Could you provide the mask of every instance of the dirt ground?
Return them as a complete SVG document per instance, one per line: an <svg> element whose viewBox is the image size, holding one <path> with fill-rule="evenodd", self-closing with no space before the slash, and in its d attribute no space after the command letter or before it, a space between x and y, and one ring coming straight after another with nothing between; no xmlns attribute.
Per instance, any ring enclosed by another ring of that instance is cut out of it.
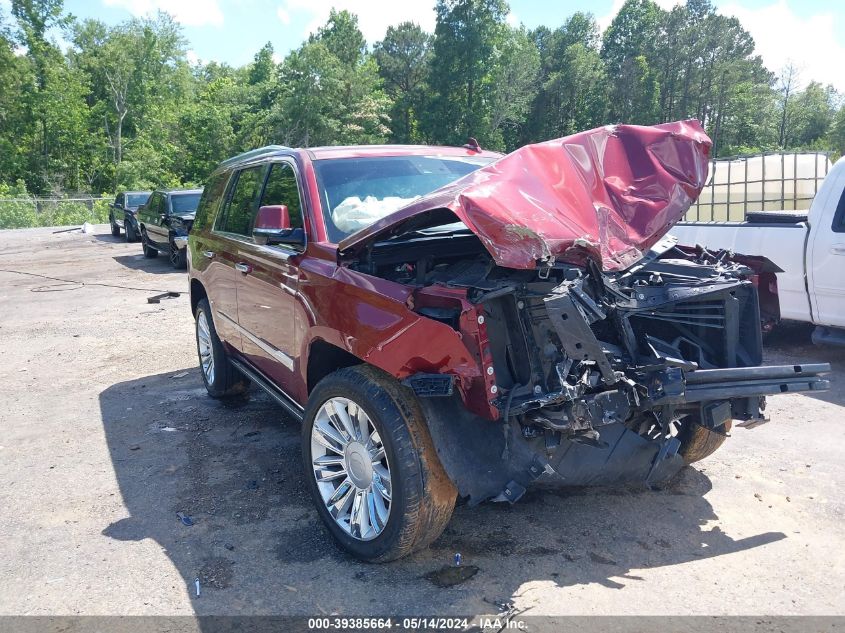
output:
<svg viewBox="0 0 845 633"><path fill-rule="evenodd" d="M738 429L720 451L663 490L576 490L560 493L534 492L516 505L486 504L476 508L458 507L444 535L428 550L398 562L376 566L353 561L334 546L307 497L300 460L298 424L255 388L246 400L225 405L206 397L198 370L185 273L173 271L165 258L143 259L140 245L113 238L103 226L92 235L38 229L0 232L0 539L0 615L19 614L348 614L494 614L512 607L535 614L845 614L845 459L845 350L812 347L807 328L793 326L778 333L767 352L768 363L832 362L832 391L810 397L790 394L769 400L770 423L752 430ZM452 563L456 551L478 573L452 587L439 587L436 571ZM151 305L146 298L169 289L185 294ZM16 274L9 270L72 279L85 285Z"/></svg>

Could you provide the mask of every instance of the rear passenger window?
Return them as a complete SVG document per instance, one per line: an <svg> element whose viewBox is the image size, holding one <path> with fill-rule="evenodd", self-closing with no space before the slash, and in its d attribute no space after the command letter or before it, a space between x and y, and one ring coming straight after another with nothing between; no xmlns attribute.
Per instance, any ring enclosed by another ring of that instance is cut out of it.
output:
<svg viewBox="0 0 845 633"><path fill-rule="evenodd" d="M296 176L292 167L287 163L273 163L271 169L262 198L259 206L284 205L288 207L291 228L302 228L303 224L300 198Z"/></svg>
<svg viewBox="0 0 845 633"><path fill-rule="evenodd" d="M210 219L214 218L215 213L220 206L220 202L225 192L225 188L228 181L229 173L225 172L211 177L204 189L198 206L193 226L199 229L204 228Z"/></svg>
<svg viewBox="0 0 845 633"><path fill-rule="evenodd" d="M247 236L251 234L251 226L256 206L256 201L262 180L264 169L262 165L240 171L222 218L222 224L218 224L218 229L227 232Z"/></svg>

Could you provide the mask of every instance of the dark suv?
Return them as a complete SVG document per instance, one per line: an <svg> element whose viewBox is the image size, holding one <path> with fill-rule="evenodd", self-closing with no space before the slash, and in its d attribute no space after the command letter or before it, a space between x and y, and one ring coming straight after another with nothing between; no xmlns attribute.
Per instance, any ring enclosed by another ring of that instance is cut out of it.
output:
<svg viewBox="0 0 845 633"><path fill-rule="evenodd" d="M238 396L254 381L302 424L302 454L309 490L327 528L344 548L366 561L388 561L431 543L448 523L456 498L515 502L533 484L579 485L637 480L649 484L669 480L684 464L705 458L723 443L734 420L759 421L765 394L825 389L824 365L761 367L761 336L755 270L723 253L682 250L664 236L697 196L707 177L709 140L695 121L651 127L612 126L521 149L505 157L470 146L463 148L389 146L294 149L272 146L227 160L210 176L188 241L190 286L201 372L208 392L214 398Z"/></svg>
<svg viewBox="0 0 845 633"><path fill-rule="evenodd" d="M181 269L186 267L186 251L187 237L193 223L197 207L203 190L198 188L188 190L162 190L154 191L145 205L140 208L137 215L138 229L140 233L144 255L149 258L157 257L160 251L167 253L170 261L174 268Z"/></svg>
<svg viewBox="0 0 845 633"><path fill-rule="evenodd" d="M125 232L126 242L135 242L139 236L136 215L138 208L146 203L151 193L150 191L130 191L119 193L109 207L109 220L112 236L119 236L122 228Z"/></svg>

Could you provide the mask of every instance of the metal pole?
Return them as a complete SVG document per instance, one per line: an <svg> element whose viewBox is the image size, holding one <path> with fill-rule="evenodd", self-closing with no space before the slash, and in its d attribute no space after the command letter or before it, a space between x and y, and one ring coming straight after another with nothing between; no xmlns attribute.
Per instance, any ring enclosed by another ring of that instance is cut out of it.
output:
<svg viewBox="0 0 845 633"><path fill-rule="evenodd" d="M727 189L726 204L726 220L730 222L731 216L732 191L731 188L731 176L732 162L734 161L729 161L728 164Z"/></svg>
<svg viewBox="0 0 845 633"><path fill-rule="evenodd" d="M744 204L743 221L747 220L748 204L748 165L749 161L747 157L745 160L745 171L744 194Z"/></svg>

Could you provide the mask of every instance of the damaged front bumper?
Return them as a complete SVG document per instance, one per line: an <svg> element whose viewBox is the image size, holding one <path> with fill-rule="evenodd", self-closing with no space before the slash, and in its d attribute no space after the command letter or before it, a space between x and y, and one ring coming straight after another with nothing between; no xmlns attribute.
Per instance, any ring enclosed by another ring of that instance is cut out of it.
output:
<svg viewBox="0 0 845 633"><path fill-rule="evenodd" d="M475 503L488 499L516 501L531 484L590 485L629 482L659 483L673 477L685 463L684 441L691 429L701 427L724 436L734 419L753 425L764 420L765 397L784 393L817 392L829 388L827 363L763 367L758 301L749 270L722 257L717 261L672 250L673 259L658 254L636 270L610 276L594 268L565 270L556 280L536 280L499 289L490 284L482 291L468 293L483 315L492 360L485 372L497 383L491 403L498 413L498 423L471 413L442 375L415 376L405 381L420 398L441 461L461 494ZM667 242L664 254L674 248Z"/></svg>

